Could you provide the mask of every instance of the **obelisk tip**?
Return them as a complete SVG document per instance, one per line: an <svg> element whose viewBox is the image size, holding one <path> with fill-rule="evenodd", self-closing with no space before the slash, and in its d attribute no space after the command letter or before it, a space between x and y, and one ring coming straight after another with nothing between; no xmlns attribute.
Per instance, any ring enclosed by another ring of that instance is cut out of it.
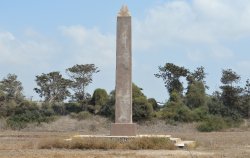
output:
<svg viewBox="0 0 250 158"><path fill-rule="evenodd" d="M118 14L119 17L123 17L130 16L130 13L128 9L127 5L123 5Z"/></svg>

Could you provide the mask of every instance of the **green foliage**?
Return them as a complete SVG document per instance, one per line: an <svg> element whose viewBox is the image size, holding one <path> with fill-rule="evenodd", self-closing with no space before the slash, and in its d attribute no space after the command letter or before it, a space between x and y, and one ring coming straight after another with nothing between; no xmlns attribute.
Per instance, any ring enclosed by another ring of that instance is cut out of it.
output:
<svg viewBox="0 0 250 158"><path fill-rule="evenodd" d="M192 110L193 120L195 121L199 121L197 122L201 121L206 120L209 115L208 107L204 106L200 107L199 107Z"/></svg>
<svg viewBox="0 0 250 158"><path fill-rule="evenodd" d="M82 101L86 100L87 94L85 91L86 87L91 83L92 83L92 77L94 73L98 73L99 72L98 67L97 68L94 64L90 64L80 65L77 64L72 67L67 69L66 70L66 71L68 75L71 79L71 89L75 92L73 96L72 95L72 99L78 101Z"/></svg>
<svg viewBox="0 0 250 158"><path fill-rule="evenodd" d="M101 107L99 114L104 116L107 117L111 118L113 121L115 118L115 92L114 90L110 92L107 104Z"/></svg>
<svg viewBox="0 0 250 158"><path fill-rule="evenodd" d="M186 68L177 66L172 63L166 63L164 67L159 66L159 72L156 74L154 75L158 78L162 78L164 82L165 86L170 94L174 91L175 91L181 94L183 91L183 86L181 82L180 81L180 77L186 77L189 71Z"/></svg>
<svg viewBox="0 0 250 158"><path fill-rule="evenodd" d="M227 128L234 127L240 127L238 126L242 123L242 119L234 114L231 115L233 116L227 117L223 117L216 115L208 115L208 117L204 119L203 120L197 127L198 130L202 132L206 132L219 131Z"/></svg>
<svg viewBox="0 0 250 158"><path fill-rule="evenodd" d="M23 89L22 84L21 82L17 80L17 75L13 74L8 74L6 78L5 78L1 81L0 82L1 99L1 100L6 99L7 101L11 100L20 101L24 98L22 92Z"/></svg>
<svg viewBox="0 0 250 158"><path fill-rule="evenodd" d="M132 106L133 116L133 120L136 121L148 120L152 118L153 114L153 104L150 103L146 97L142 92L142 89L137 86L134 83L132 86ZM114 119L115 115L115 106L114 108L115 102L115 91L112 91L109 96L109 98L107 104L101 107L100 112L100 114L104 116L109 117L112 119Z"/></svg>
<svg viewBox="0 0 250 158"><path fill-rule="evenodd" d="M239 110L241 99L241 94L243 91L242 87L234 86L233 83L238 83L240 79L240 76L235 72L230 69L227 70L223 70L222 73L221 82L224 84L220 87L222 91L221 97L221 101L222 99L223 104L232 110Z"/></svg>
<svg viewBox="0 0 250 158"><path fill-rule="evenodd" d="M91 101L91 104L97 106L95 105L103 106L107 104L108 100L108 95L105 89L101 89L99 88L94 91Z"/></svg>
<svg viewBox="0 0 250 158"><path fill-rule="evenodd" d="M168 122L173 122L171 121L180 122L191 122L195 119L194 118L192 111L186 106L183 103L179 102L170 102L165 105L165 106L162 110L162 115L161 117L165 119Z"/></svg>
<svg viewBox="0 0 250 158"><path fill-rule="evenodd" d="M240 79L240 76L235 72L231 70L233 69L228 69L226 70L222 70L222 73L221 82L226 85L232 85L234 83L238 83Z"/></svg>
<svg viewBox="0 0 250 158"><path fill-rule="evenodd" d="M141 90L143 90L137 86L134 83L132 86L132 101L133 119L135 121L137 121L151 119L153 115L153 108L152 104L149 103L145 95L144 95Z"/></svg>
<svg viewBox="0 0 250 158"><path fill-rule="evenodd" d="M188 89L187 91L186 98L187 106L192 109L195 108L197 108L201 106L205 106L206 99L205 88L203 83L198 81L196 81L188 85Z"/></svg>
<svg viewBox="0 0 250 158"><path fill-rule="evenodd" d="M67 112L68 113L78 113L82 111L82 107L80 103L74 102L70 102L68 103L64 103L65 109Z"/></svg>
<svg viewBox="0 0 250 158"><path fill-rule="evenodd" d="M208 119L198 125L197 129L202 132L208 132L215 131L219 131L228 127L226 121L223 121L225 120L221 117L212 115L209 117L208 118Z"/></svg>
<svg viewBox="0 0 250 158"><path fill-rule="evenodd" d="M213 115L221 115L223 116L226 112L226 108L223 104L223 103L220 99L218 95L219 95L218 93L214 93L214 95L209 97L208 100L207 104L209 109L209 113Z"/></svg>
<svg viewBox="0 0 250 158"><path fill-rule="evenodd" d="M36 123L40 124L42 122L48 122L54 119L53 114L54 113L51 113L46 110L39 109L39 108L34 102L24 101L17 107L16 107L14 112L7 120L7 125L13 129L15 129L19 130L26 127L28 123Z"/></svg>
<svg viewBox="0 0 250 158"><path fill-rule="evenodd" d="M55 114L60 115L66 115L67 113L66 109L65 108L64 103L56 103L58 102L54 103L50 105L55 113Z"/></svg>
<svg viewBox="0 0 250 158"><path fill-rule="evenodd" d="M149 105L150 103L153 108L154 111L155 109L155 111L159 109L159 105L158 105L156 100L153 98L149 98L148 101Z"/></svg>
<svg viewBox="0 0 250 158"><path fill-rule="evenodd" d="M146 97L141 97L143 96L135 98L133 100L133 120L135 121L151 119L153 114L153 108L151 104L147 101Z"/></svg>
<svg viewBox="0 0 250 158"><path fill-rule="evenodd" d="M36 82L38 87L33 89L35 90L35 92L39 94L40 97L44 97L45 98L45 102L51 103L60 102L64 101L70 94L70 93L68 90L69 86L71 82L70 80L63 78L60 72L51 72L49 73L36 76Z"/></svg>

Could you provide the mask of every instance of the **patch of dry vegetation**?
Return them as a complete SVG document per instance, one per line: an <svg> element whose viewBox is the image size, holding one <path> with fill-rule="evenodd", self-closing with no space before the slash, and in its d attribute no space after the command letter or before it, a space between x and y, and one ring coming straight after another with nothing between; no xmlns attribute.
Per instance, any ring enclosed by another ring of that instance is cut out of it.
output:
<svg viewBox="0 0 250 158"><path fill-rule="evenodd" d="M171 150L176 149L174 143L167 138L137 138L131 139L124 141L119 141L118 139L102 138L75 138L70 141L68 141L61 139L47 139L43 140L39 143L38 148L43 149L51 149L55 148L62 149L102 149L106 150L111 149L129 149L134 150L151 149L155 150L164 149Z"/></svg>

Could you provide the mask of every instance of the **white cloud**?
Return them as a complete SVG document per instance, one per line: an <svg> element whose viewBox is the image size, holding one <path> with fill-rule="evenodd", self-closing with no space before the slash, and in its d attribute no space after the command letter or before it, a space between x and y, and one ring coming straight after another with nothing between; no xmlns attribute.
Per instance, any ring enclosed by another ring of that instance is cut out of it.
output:
<svg viewBox="0 0 250 158"><path fill-rule="evenodd" d="M116 63L115 62L115 39L114 35L106 34L101 33L97 28L89 29L84 28L86 27L80 26L61 26L60 29L63 35L71 40L70 44L71 48L72 62L81 63L85 64L88 63L93 63L99 66L105 66Z"/></svg>
<svg viewBox="0 0 250 158"><path fill-rule="evenodd" d="M250 35L250 1L244 0L235 1L233 0L194 0L190 2L183 0L176 1L169 1L159 6L157 6L149 10L144 19L136 19L134 32L135 36L135 46L136 51L145 52L153 52L157 49L163 50L167 48L183 48L183 50L189 56L200 51L198 58L201 59L210 56L211 58L226 59L231 59L234 55L233 51L228 49L226 45L221 43L229 41L236 41L242 38L249 37ZM209 52L202 53L204 45L206 47L210 47ZM190 53L190 49L192 50L195 46L195 52Z"/></svg>
<svg viewBox="0 0 250 158"><path fill-rule="evenodd" d="M4 32L0 32L0 60L1 64L20 66L21 65L29 65L31 66L35 64L36 65L47 65L44 63L47 63L49 58L56 52L58 52L57 49L56 43L46 38L47 39L43 39L39 38L36 36L31 37L33 38L29 38L21 39L12 34L11 32L6 31Z"/></svg>

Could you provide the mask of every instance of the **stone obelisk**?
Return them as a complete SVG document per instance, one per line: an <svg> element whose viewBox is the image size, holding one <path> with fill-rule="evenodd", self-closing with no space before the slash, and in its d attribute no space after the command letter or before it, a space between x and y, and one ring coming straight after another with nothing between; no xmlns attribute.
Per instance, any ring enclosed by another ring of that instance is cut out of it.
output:
<svg viewBox="0 0 250 158"><path fill-rule="evenodd" d="M129 12L127 6L123 6L118 14L117 19L117 26L116 49L116 81L115 94L116 98L115 107L115 123L111 124L111 136L136 136L136 124L132 122L132 56L131 23L131 17Z"/></svg>

